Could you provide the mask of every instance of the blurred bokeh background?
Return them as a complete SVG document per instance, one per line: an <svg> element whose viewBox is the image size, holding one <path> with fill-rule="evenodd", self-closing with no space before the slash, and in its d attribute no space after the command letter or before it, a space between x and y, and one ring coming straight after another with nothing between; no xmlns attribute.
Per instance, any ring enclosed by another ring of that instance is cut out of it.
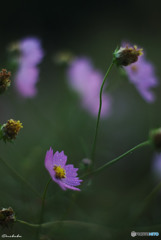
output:
<svg viewBox="0 0 161 240"><path fill-rule="evenodd" d="M96 68L105 73L112 58L112 53L122 40L128 40L144 48L148 59L155 65L157 77L161 79L160 59L161 49L160 45L161 39L160 23L161 19L160 10L160 0L146 1L141 0L131 1L105 1L107 3L90 1L29 1L14 1L1 3L0 24L1 28L0 49L0 68L8 68L8 62L7 47L13 42L29 36L34 36L41 39L45 55L43 61L39 66L40 70L39 81L37 85L38 93L33 99L22 99L15 90L14 81L14 73L12 73L12 85L6 93L0 96L0 124L5 123L10 117L22 121L24 127L21 131L14 144L0 142L0 156L27 180L41 195L49 178L48 173L44 167L44 156L51 145L55 151L63 150L68 157L68 162L79 168L82 159L90 156L96 122L96 118L80 107L79 97L70 88L66 77L67 66L55 64L54 57L58 52L68 50L78 56L86 56L90 58ZM154 150L146 147L138 150L84 184L81 192L75 193L71 191L64 192L53 182L49 187L45 208L44 222L60 220L69 220L86 222L90 225L73 224L57 225L42 229L43 239L57 240L106 239L130 239L131 231L159 231L161 235L160 194L148 206L138 219L134 221L135 215L142 201L152 190L160 180L152 171ZM107 118L101 120L96 155L96 166L100 166L115 157L119 155L148 138L149 130L161 126L161 114L160 110L161 96L161 85L154 90L157 98L153 104L149 104L144 101L135 88L125 77L121 76L119 70L114 66L109 76L110 81L119 82L118 86L110 91L113 98L111 115ZM33 223L38 223L41 205L41 201L25 184L14 177L0 161L0 207L11 207L15 210L17 218ZM0 233L13 233L23 235L22 239L35 239L36 229L17 223L12 229L1 229ZM84 174L80 170L79 175Z"/></svg>

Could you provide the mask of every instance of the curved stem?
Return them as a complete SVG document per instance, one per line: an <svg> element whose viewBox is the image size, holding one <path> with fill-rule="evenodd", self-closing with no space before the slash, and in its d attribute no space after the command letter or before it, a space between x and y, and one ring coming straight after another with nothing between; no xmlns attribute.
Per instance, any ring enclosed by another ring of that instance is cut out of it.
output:
<svg viewBox="0 0 161 240"><path fill-rule="evenodd" d="M41 197L38 191L34 189L32 185L28 182L18 173L17 172L16 170L11 167L8 163L1 158L0 159L0 160L11 173L11 174L19 180L20 180L24 183L25 183L27 187L28 185L28 189L29 187L32 191L33 192L40 198Z"/></svg>
<svg viewBox="0 0 161 240"><path fill-rule="evenodd" d="M106 168L107 168L114 164L121 159L127 155L131 153L137 149L151 144L151 143L148 139L148 141L143 142L134 147L121 155L108 162L102 166L98 168L92 172L88 174L87 174L82 178L86 178L90 176L98 174L100 172Z"/></svg>
<svg viewBox="0 0 161 240"><path fill-rule="evenodd" d="M47 190L49 185L52 180L51 178L50 178L46 185L45 190L44 188L44 192L42 196L42 202L40 216L39 224L39 228L37 234L38 239L39 239L39 235L40 233L43 220L44 209L45 201Z"/></svg>
<svg viewBox="0 0 161 240"><path fill-rule="evenodd" d="M22 220L16 219L16 222L18 222L22 224L24 224L28 226L36 228L40 227L40 225L38 224L33 224Z"/></svg>
<svg viewBox="0 0 161 240"><path fill-rule="evenodd" d="M54 221L48 222L41 224L41 227L46 228L54 225L60 225L58 224L69 225L77 225L83 227L88 227L93 229L97 228L101 228L102 230L106 230L108 229L104 226L93 223L86 222L80 221L70 220L66 220L62 221L58 220L59 221ZM40 224L32 224L22 220L18 220L18 218L16 221L22 224L24 224L30 227L37 228L39 228L40 226Z"/></svg>
<svg viewBox="0 0 161 240"><path fill-rule="evenodd" d="M96 126L94 139L92 148L91 157L92 162L93 160L93 166L94 164L94 158L95 154L96 146L98 131L99 124L100 120L101 113L102 103L102 97L103 89L105 82L106 79L114 63L113 60L107 71L104 77L100 90L100 98L99 109L98 113Z"/></svg>
<svg viewBox="0 0 161 240"><path fill-rule="evenodd" d="M44 223L41 225L44 229L45 228L58 224L71 225L77 225L83 227L88 227L93 229L97 227L97 228L101 228L103 230L108 231L107 227L93 223L86 222L80 221L69 220L66 220L62 221L53 221ZM135 226L136 229L142 231L140 230L145 230L149 229L151 230L155 229L159 229L161 228L161 224L156 224L158 225L154 225L146 226L148 225L140 226ZM22 220L18 220L17 218L16 222L18 222L22 224L24 224L30 227L37 228L39 227L39 224L32 224ZM115 227L111 228L113 229L109 228L109 230L113 230L117 231L121 228ZM133 227L126 227L126 229L131 230L133 230ZM122 231L122 228L121 229Z"/></svg>

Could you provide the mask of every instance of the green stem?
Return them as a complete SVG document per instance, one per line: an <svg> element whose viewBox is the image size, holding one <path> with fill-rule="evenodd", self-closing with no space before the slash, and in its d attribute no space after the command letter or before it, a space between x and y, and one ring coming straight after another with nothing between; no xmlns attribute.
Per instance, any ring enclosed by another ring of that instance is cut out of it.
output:
<svg viewBox="0 0 161 240"><path fill-rule="evenodd" d="M141 219L141 217L148 209L148 208L153 200L161 189L161 182L159 182L157 186L148 194L146 198L144 198L144 200L138 205L137 209L134 214L133 216L133 220L132 218L130 225L134 226L137 222L140 217Z"/></svg>
<svg viewBox="0 0 161 240"><path fill-rule="evenodd" d="M44 192L42 198L42 202L40 215L39 226L37 234L38 239L39 239L39 235L40 233L43 220L44 209L45 201L47 190L49 185L52 180L51 178L50 178L46 185L45 190L44 188Z"/></svg>
<svg viewBox="0 0 161 240"><path fill-rule="evenodd" d="M41 226L44 228L46 228L50 227L54 225L61 224L69 226L70 225L85 227L91 228L92 230L96 228L98 228L106 231L111 230L116 231L121 230L119 229L121 228L116 227L110 228L104 227L104 226L93 223L86 222L80 221L69 220L66 220L62 221L54 221L43 223ZM158 225L154 225L148 226L147 225L141 226L135 226L136 229L141 231L142 230L147 230L159 229L161 228L161 224L156 224ZM22 224L24 224L30 227L37 228L41 225L38 224L32 224L22 220L18 220L17 218L16 222L18 222ZM124 229L129 230L133 230L133 227L127 227Z"/></svg>
<svg viewBox="0 0 161 240"><path fill-rule="evenodd" d="M19 180L20 180L24 183L25 183L27 187L31 189L33 193L34 192L39 198L41 197L39 193L39 192L36 191L29 182L26 181L20 174L15 171L15 169L14 169L5 161L1 158L0 159L0 160L10 172L11 174Z"/></svg>
<svg viewBox="0 0 161 240"><path fill-rule="evenodd" d="M108 162L102 166L98 168L92 172L88 174L87 174L82 178L86 178L90 176L98 174L100 172L106 168L107 168L114 164L121 159L127 155L140 148L151 144L151 143L148 139L148 141L143 142L134 147L121 155Z"/></svg>
<svg viewBox="0 0 161 240"><path fill-rule="evenodd" d="M41 226L38 224L33 224L22 220L16 219L16 222L18 222L22 224L24 224L28 226L37 228Z"/></svg>
<svg viewBox="0 0 161 240"><path fill-rule="evenodd" d="M104 77L100 90L100 98L99 109L98 113L96 126L94 139L92 149L91 156L92 162L93 160L93 166L94 164L94 159L96 147L97 140L98 130L100 119L101 114L102 102L102 97L103 89L105 82L106 79L114 63L114 62L113 60L107 71Z"/></svg>
<svg viewBox="0 0 161 240"><path fill-rule="evenodd" d="M147 210L149 206L156 196L157 196L158 192L160 192L161 188L161 182L159 182L155 188L154 186L154 188L147 196L140 205L140 208L137 209L139 209L135 219L137 221L138 218Z"/></svg>
<svg viewBox="0 0 161 240"><path fill-rule="evenodd" d="M66 220L62 221L58 220L59 221L54 221L48 222L41 224L41 227L45 228L52 227L50 226L57 225L61 225L59 224L68 226L70 225L85 227L93 229L99 228L101 231L101 229L105 231L107 231L107 227L93 223L86 222L80 221L70 220ZM18 220L18 218L16 221L22 224L24 224L30 227L37 228L39 228L40 226L40 224L32 224L22 220Z"/></svg>
<svg viewBox="0 0 161 240"><path fill-rule="evenodd" d="M159 191L160 193L161 187L161 183L160 181L157 185L150 193L145 199L144 201L148 203L148 204L155 198L158 193Z"/></svg>

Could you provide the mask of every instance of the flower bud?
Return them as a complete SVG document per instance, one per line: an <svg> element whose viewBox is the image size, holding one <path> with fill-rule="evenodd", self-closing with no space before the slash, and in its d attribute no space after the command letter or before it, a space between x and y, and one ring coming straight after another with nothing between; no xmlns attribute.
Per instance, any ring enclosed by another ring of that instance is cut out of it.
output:
<svg viewBox="0 0 161 240"><path fill-rule="evenodd" d="M157 151L161 151L161 128L157 128L159 129L152 130L150 133L150 139L153 145Z"/></svg>
<svg viewBox="0 0 161 240"><path fill-rule="evenodd" d="M87 158L83 158L85 159L82 159L82 163L87 166L91 165L92 162L91 159Z"/></svg>
<svg viewBox="0 0 161 240"><path fill-rule="evenodd" d="M125 47L120 47L120 49L116 49L114 53L113 52L114 58L114 62L119 66L127 66L135 62L137 62L139 55L140 57L143 53L143 50L142 49L138 49L137 46L129 47L128 45Z"/></svg>
<svg viewBox="0 0 161 240"><path fill-rule="evenodd" d="M11 82L9 78L10 78L11 74L9 71L8 73L6 69L2 69L2 71L0 73L0 94L4 93L10 85Z"/></svg>
<svg viewBox="0 0 161 240"><path fill-rule="evenodd" d="M3 137L1 137L6 143L6 141L10 141L16 138L17 135L21 128L23 128L22 124L18 119L18 121L11 119L7 121L7 123L2 125L1 130L1 136Z"/></svg>
<svg viewBox="0 0 161 240"><path fill-rule="evenodd" d="M1 210L0 211L0 226L4 227L8 227L14 223L14 221L16 221L15 215L13 210L10 206L9 208L4 208Z"/></svg>
<svg viewBox="0 0 161 240"><path fill-rule="evenodd" d="M59 52L55 55L53 59L55 63L59 65L71 63L69 62L74 58L73 54L69 51L65 51L63 52Z"/></svg>

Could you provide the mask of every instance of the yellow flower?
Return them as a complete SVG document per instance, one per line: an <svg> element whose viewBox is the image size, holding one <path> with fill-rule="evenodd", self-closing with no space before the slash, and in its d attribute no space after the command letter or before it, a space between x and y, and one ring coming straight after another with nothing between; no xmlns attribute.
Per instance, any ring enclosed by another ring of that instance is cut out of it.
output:
<svg viewBox="0 0 161 240"><path fill-rule="evenodd" d="M18 121L11 119L7 121L7 123L2 126L3 135L3 139L6 141L7 140L11 140L15 139L17 135L21 128L23 128L22 124L18 119Z"/></svg>

